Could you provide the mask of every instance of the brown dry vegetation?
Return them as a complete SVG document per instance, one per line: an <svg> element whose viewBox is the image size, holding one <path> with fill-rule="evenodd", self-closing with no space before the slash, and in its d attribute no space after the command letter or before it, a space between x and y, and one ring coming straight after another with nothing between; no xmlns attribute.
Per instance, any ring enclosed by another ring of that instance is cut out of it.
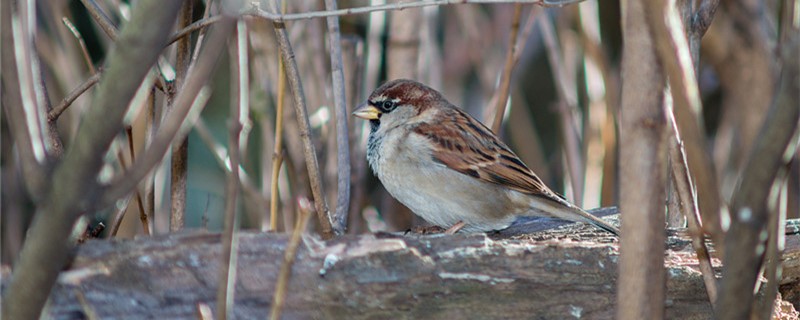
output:
<svg viewBox="0 0 800 320"><path fill-rule="evenodd" d="M618 277L617 316L624 319L662 318L665 310L664 226L688 230L712 308L719 319L769 318L778 289L783 242L785 220L800 217L800 168L797 149L800 100L800 0L549 1L566 5L550 8L536 0L497 4L397 1L264 1L257 6L233 1L3 0L0 14L2 53L2 187L2 264L14 270L3 281L3 318L25 319L38 317L60 271L68 265L77 243L89 238L130 238L201 229L222 233L218 281L217 319L231 313L238 230L310 233L325 239L384 231L401 231L423 223L384 191L365 163L366 124L349 114L378 84L393 78L414 78L442 91L448 99L492 127L549 186L585 208L620 206L622 229ZM292 261L299 236L284 257ZM715 276L710 256L723 263Z"/></svg>

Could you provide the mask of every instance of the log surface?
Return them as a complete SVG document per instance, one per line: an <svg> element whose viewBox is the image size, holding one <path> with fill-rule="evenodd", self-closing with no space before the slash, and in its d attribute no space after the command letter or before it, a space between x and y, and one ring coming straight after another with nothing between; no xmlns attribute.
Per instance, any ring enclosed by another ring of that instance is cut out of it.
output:
<svg viewBox="0 0 800 320"><path fill-rule="evenodd" d="M513 228L505 233L456 235L376 234L341 237L328 242L311 235L304 236L293 269L283 313L284 319L531 319L613 319L619 254L617 239L586 225L573 224L547 231L524 234ZM185 233L123 241L90 241L78 247L73 264L61 274L46 312L54 319L77 319L94 316L103 319L197 319L198 304L206 304L214 309L221 248L219 235L202 232ZM263 318L268 315L277 275L288 239L288 235L242 232L239 236L239 253L234 314L237 319ZM671 231L665 257L667 272L667 319L710 319L711 311L690 242L681 232ZM788 235L783 287L796 287L798 280L797 249L798 235Z"/></svg>

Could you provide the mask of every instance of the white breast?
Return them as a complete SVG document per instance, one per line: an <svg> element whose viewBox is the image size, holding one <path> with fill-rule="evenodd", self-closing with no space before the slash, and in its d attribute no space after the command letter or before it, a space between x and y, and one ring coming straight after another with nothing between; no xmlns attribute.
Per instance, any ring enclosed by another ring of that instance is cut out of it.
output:
<svg viewBox="0 0 800 320"><path fill-rule="evenodd" d="M460 221L465 222L464 232L499 230L507 227L514 219L513 212L502 212L507 209L509 191L460 173L434 161L425 138L410 132L406 134L383 134L379 130L370 137L370 142L375 144L372 151L378 154L370 157L370 165L389 193L415 213L431 223L446 228Z"/></svg>

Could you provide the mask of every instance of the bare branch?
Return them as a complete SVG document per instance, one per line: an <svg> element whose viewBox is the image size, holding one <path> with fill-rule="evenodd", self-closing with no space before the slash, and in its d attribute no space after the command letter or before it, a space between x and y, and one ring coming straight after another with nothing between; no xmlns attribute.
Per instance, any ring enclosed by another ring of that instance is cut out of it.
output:
<svg viewBox="0 0 800 320"><path fill-rule="evenodd" d="M272 157L272 164L270 206L270 230L277 230L278 205L280 201L278 193L278 183L280 168L283 161L283 116L285 101L286 81L285 68L283 59L279 58L278 63L278 81L276 109L275 124L275 128L274 149ZM283 10L285 11L286 1L282 1Z"/></svg>
<svg viewBox="0 0 800 320"><path fill-rule="evenodd" d="M738 183L738 189L735 193L731 210L731 226L726 236L725 256L718 305L719 319L748 318L753 310L753 291L765 251L756 248L763 248L766 239L761 236L767 233L767 224L769 217L767 206L768 196L779 170L791 159L784 158L788 147L793 148L797 145L789 144L797 129L800 116L800 106L795 98L800 89L800 62L797 58L800 54L800 34L794 33L793 39L783 47L782 58L783 66L780 84L769 113L751 152L748 162Z"/></svg>
<svg viewBox="0 0 800 320"><path fill-rule="evenodd" d="M690 110L702 110L696 77L687 39L674 1L663 2L648 2L645 7L651 32L656 44L660 62L667 72L675 108L682 110L684 115L695 115ZM717 285L703 237L699 208L694 192L690 172L683 147L683 143L676 118L679 111L671 110L668 116L673 125L673 138L670 144L670 150L674 179L684 214L687 218L692 235L692 243L699 260L710 302L715 306L717 294ZM693 123L685 123L684 127L689 126L697 121L696 119L682 119ZM714 194L703 194L707 197L719 197ZM693 150L702 154L707 155L704 150Z"/></svg>
<svg viewBox="0 0 800 320"><path fill-rule="evenodd" d="M188 139L182 138L173 148L171 157L170 184L170 201L171 205L170 226L170 231L177 231L183 229L185 222L187 189L188 169ZM187 37L178 39L176 51L176 71L174 87L178 90L180 90L185 81L192 57L191 42L191 38ZM182 28L191 24L193 11L193 0L184 0L178 18L178 27ZM167 113L171 109L174 102L175 91L170 91L167 98Z"/></svg>
<svg viewBox="0 0 800 320"><path fill-rule="evenodd" d="M522 4L515 4L510 33L509 37L509 41L504 68L501 77L500 85L498 89L495 107L495 116L491 128L497 135L500 131L508 100L511 76L513 69L517 61L517 41L520 22L522 11Z"/></svg>
<svg viewBox="0 0 800 320"><path fill-rule="evenodd" d="M94 20L106 34L111 40L116 41L118 36L117 28L110 19L94 0L80 0Z"/></svg>
<svg viewBox="0 0 800 320"><path fill-rule="evenodd" d="M625 7L622 25L624 39L622 69L622 104L620 112L620 153L619 157L620 181L620 209L622 213L622 234L620 242L620 261L617 297L617 319L662 319L664 315L665 287L666 274L664 268L665 217L664 202L666 198L667 138L665 111L663 107L664 75L657 59L654 40L651 36L645 16L645 1L630 0L623 3Z"/></svg>
<svg viewBox="0 0 800 320"><path fill-rule="evenodd" d="M568 166L567 171L569 175L572 187L573 201L576 205L581 206L583 200L584 168L581 150L578 123L575 118L575 113L578 108L577 92L572 84L574 76L570 75L564 67L560 46L557 41L553 23L547 15L543 14L537 21L541 29L547 51L547 56L553 76L559 99L559 107L564 150Z"/></svg>
<svg viewBox="0 0 800 320"><path fill-rule="evenodd" d="M97 72L87 79L80 85L67 94L60 103L49 112L47 116L49 121L53 121L57 120L64 111L78 98L85 92L97 83L101 79L102 72Z"/></svg>
<svg viewBox="0 0 800 320"><path fill-rule="evenodd" d="M685 216L688 223L693 248L696 252L701 273L702 273L708 297L713 309L716 307L716 302L718 294L717 281L703 235L702 227L699 210L693 185L687 162L682 140L673 114L668 112L669 119L672 129L671 131L672 135L669 145L670 151L670 160L674 184L676 188L681 210Z"/></svg>
<svg viewBox="0 0 800 320"><path fill-rule="evenodd" d="M232 100L230 104L228 149L231 169L227 175L227 182L225 204L224 228L222 238L222 259L219 272L219 284L217 288L217 319L223 320L232 315L237 269L238 246L237 233L237 200L240 188L239 166L241 157L240 146L243 125L242 116L247 116L249 105L248 97L249 93L249 67L247 37L247 25L243 19L238 19L236 26L236 37L235 46L231 47L231 65L232 79L236 79L231 83Z"/></svg>
<svg viewBox="0 0 800 320"><path fill-rule="evenodd" d="M412 8L417 8L431 6L439 6L459 4L490 4L509 3L532 4L538 5L544 7L560 7L581 2L585 0L423 0L412 2L399 2L395 3L344 9L306 12L293 14L278 14L258 8L254 8L245 14L257 16L266 19L280 22L337 16L361 14L379 11L397 11Z"/></svg>
<svg viewBox="0 0 800 320"><path fill-rule="evenodd" d="M36 140L23 119L27 119L24 96L20 77L24 71L20 70L14 50L6 50L2 55L2 94L5 116L10 119L15 119L19 121L7 121L12 136L19 154L24 184L29 195L36 199L43 195L47 187L47 177L46 168L43 162L44 158L43 146L40 138ZM12 17L15 13L12 9L12 3L2 3L2 17L0 17L2 37L1 41L9 46L23 48L22 39L18 39L21 33L18 26L12 27ZM39 157L34 148L35 143L39 143Z"/></svg>
<svg viewBox="0 0 800 320"><path fill-rule="evenodd" d="M347 112L343 68L341 43L338 18L329 16L327 20L330 48L331 70L333 87L336 122L337 173L337 201L336 210L332 218L332 229L338 235L344 234L346 230L350 198L350 182L351 174L347 118L350 116ZM337 6L336 0L325 0L326 10L335 11Z"/></svg>
<svg viewBox="0 0 800 320"><path fill-rule="evenodd" d="M310 216L311 205L309 204L307 199L300 199L298 204L299 212L298 223L296 223L286 248L275 287L275 293L273 294L272 307L270 311L270 319L275 320L279 320L283 308L290 276L292 272L292 267L296 258L298 248L300 243L301 237L305 230Z"/></svg>
<svg viewBox="0 0 800 320"><path fill-rule="evenodd" d="M207 94L201 94L201 89L209 78L223 49L225 41L230 33L234 23L233 18L225 17L224 21L211 30L209 37L195 64L191 67L187 75L187 80L178 94L173 105L173 110L167 115L155 136L149 148L133 165L126 173L113 179L108 185L106 191L97 206L103 207L122 197L129 192L162 160L165 153L173 141L178 135L183 123L191 111L196 117L208 98Z"/></svg>
<svg viewBox="0 0 800 320"><path fill-rule="evenodd" d="M75 26L71 22L68 18L64 17L62 19L63 23L69 30L78 41L83 57L89 69L91 74L96 74L97 72L91 59L86 45L82 36Z"/></svg>
<svg viewBox="0 0 800 320"><path fill-rule="evenodd" d="M95 0L80 0L94 20L112 41L117 41L118 36L118 32L117 28L111 20L99 6ZM164 78L163 73L158 73L161 75L156 83L157 88L163 92L168 92L167 87L167 80ZM156 69L160 68L157 64Z"/></svg>
<svg viewBox="0 0 800 320"><path fill-rule="evenodd" d="M106 76L100 84L90 107L84 114L83 120L69 149L55 169L47 198L37 210L37 216L28 233L28 237L16 266L13 277L3 297L2 319L33 319L38 318L58 274L66 261L72 245L67 239L74 223L81 212L81 205L91 200L97 190L96 178L103 164L103 157L122 124L128 105L151 66L155 63L168 37L162 30L171 28L180 4L176 2L164 2L153 0L142 0L134 7L131 20L122 32L117 43L108 56Z"/></svg>
<svg viewBox="0 0 800 320"><path fill-rule="evenodd" d="M318 161L311 134L304 92L297 65L294 58L294 53L289 40L284 22L274 22L273 24L280 48L284 65L287 69L287 75L295 102L294 106L303 147L303 151L308 172L313 196L318 219L322 229L322 237L328 239L333 237L332 224L330 215L323 191Z"/></svg>
<svg viewBox="0 0 800 320"><path fill-rule="evenodd" d="M170 44L180 40L186 37L195 31L199 30L203 30L209 26L218 22L222 21L222 16L216 15L214 16L210 16L201 20L199 20L184 27L174 34L170 40ZM211 3L207 4L207 8L210 8L210 4ZM205 11L208 12L208 10Z"/></svg>

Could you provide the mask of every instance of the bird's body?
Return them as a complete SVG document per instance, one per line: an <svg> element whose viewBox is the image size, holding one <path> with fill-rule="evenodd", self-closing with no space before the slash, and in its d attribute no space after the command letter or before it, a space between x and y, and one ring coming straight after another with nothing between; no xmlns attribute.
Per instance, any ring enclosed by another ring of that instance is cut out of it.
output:
<svg viewBox="0 0 800 320"><path fill-rule="evenodd" d="M446 228L463 221L463 232L474 232L506 229L519 216L544 216L591 223L617 235L616 228L574 206L553 192L503 143L485 126L447 101L439 92L420 83L409 80L393 80L375 90L365 106L355 111L354 115L371 120L367 156L370 166L389 193L419 216L431 223Z"/></svg>

